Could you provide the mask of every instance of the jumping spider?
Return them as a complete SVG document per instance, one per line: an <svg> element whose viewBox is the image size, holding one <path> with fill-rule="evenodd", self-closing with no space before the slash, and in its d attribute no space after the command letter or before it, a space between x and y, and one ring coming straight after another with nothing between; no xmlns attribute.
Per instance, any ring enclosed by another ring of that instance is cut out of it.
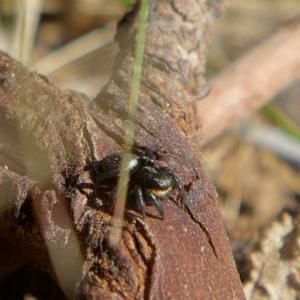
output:
<svg viewBox="0 0 300 300"><path fill-rule="evenodd" d="M156 158L153 152L147 149L144 153L132 154L128 165L128 169L130 173L127 201L129 205L133 205L132 201L145 219L146 212L146 205L155 205L162 219L164 218L164 210L159 200L163 200L170 198L176 202L172 195L173 190L177 188L180 198L181 206L184 206L184 199L182 193L183 189L177 177L166 167L159 167L155 165ZM120 169L121 155L116 154L107 157L100 161L94 169L94 175L96 187L104 187L109 184L113 186L113 187L109 193L109 198L113 201L115 200L117 187L117 181Z"/></svg>

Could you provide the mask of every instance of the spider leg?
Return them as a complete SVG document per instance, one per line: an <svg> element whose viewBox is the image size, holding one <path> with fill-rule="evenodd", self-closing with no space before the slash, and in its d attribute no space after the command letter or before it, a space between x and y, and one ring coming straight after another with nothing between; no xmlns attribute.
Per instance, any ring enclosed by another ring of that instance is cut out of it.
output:
<svg viewBox="0 0 300 300"><path fill-rule="evenodd" d="M101 181L110 179L117 178L119 175L119 170L115 170L113 171L99 174L98 177L98 181L101 182Z"/></svg>
<svg viewBox="0 0 300 300"><path fill-rule="evenodd" d="M164 219L164 210L158 199L151 191L152 190L146 189L145 188L144 193L145 197L148 202L153 202L156 207L158 210L160 214L162 219Z"/></svg>
<svg viewBox="0 0 300 300"><path fill-rule="evenodd" d="M116 196L117 192L117 186L114 186L109 194L109 199L111 203L115 203Z"/></svg>
<svg viewBox="0 0 300 300"><path fill-rule="evenodd" d="M139 207L142 213L144 219L145 217L146 211L146 207L145 203L141 186L135 186L134 189L133 194L135 198L138 203L138 207Z"/></svg>
<svg viewBox="0 0 300 300"><path fill-rule="evenodd" d="M85 190L91 190L91 192L94 188L95 190L95 184L93 183L77 183L77 187L80 192L84 195L88 197L89 197L89 193Z"/></svg>
<svg viewBox="0 0 300 300"><path fill-rule="evenodd" d="M179 192L180 201L181 205L181 208L183 208L185 204L185 197L183 188L180 182L179 183L179 179L174 175L173 174L173 179L177 188L178 188Z"/></svg>

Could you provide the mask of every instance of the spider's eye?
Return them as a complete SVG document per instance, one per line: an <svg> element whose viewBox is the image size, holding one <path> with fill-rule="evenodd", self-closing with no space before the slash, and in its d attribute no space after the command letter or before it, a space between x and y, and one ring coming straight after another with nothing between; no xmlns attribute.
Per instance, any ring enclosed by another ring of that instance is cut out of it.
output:
<svg viewBox="0 0 300 300"><path fill-rule="evenodd" d="M141 158L143 162L144 165L149 165L153 166L155 163L155 156L151 150L147 149L144 154Z"/></svg>

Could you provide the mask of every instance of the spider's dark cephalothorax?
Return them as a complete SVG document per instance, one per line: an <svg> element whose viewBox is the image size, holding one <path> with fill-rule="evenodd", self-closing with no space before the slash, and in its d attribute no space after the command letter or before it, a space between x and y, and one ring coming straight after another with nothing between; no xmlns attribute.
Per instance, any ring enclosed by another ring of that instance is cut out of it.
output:
<svg viewBox="0 0 300 300"><path fill-rule="evenodd" d="M182 193L182 187L178 179L168 168L156 166L156 158L153 152L148 150L139 155L131 154L130 160L128 166L130 174L130 179L128 183L128 188L127 207L130 206L136 208L145 218L147 205L154 205L157 209L161 217L164 218L164 210L159 200L164 200L168 198L175 200L172 195L175 188L176 189L180 198L181 206L185 205ZM109 198L115 202L118 178L120 169L121 155L116 154L107 157L98 163L94 170L95 184L96 182L97 187L104 187L108 185L112 187L109 193Z"/></svg>

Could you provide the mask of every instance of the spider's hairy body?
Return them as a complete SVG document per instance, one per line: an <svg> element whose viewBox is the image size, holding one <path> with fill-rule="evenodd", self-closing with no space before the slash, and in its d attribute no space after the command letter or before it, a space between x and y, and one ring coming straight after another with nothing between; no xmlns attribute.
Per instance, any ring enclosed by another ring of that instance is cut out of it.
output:
<svg viewBox="0 0 300 300"><path fill-rule="evenodd" d="M128 170L130 174L130 178L128 184L128 197L127 201L134 201L137 209L145 218L147 205L154 205L157 209L161 218L164 218L164 210L159 200L164 200L168 198L174 199L172 195L174 189L178 189L178 194L182 196L182 187L177 177L167 168L156 166L155 161L155 155L150 151L148 150L141 155L131 154L131 155L128 165ZM120 154L116 154L107 157L98 163L94 172L96 179L96 185L101 186L113 182L113 187L110 193L110 198L115 201L117 185L120 170L121 156ZM181 203L183 204L183 199L181 199Z"/></svg>

